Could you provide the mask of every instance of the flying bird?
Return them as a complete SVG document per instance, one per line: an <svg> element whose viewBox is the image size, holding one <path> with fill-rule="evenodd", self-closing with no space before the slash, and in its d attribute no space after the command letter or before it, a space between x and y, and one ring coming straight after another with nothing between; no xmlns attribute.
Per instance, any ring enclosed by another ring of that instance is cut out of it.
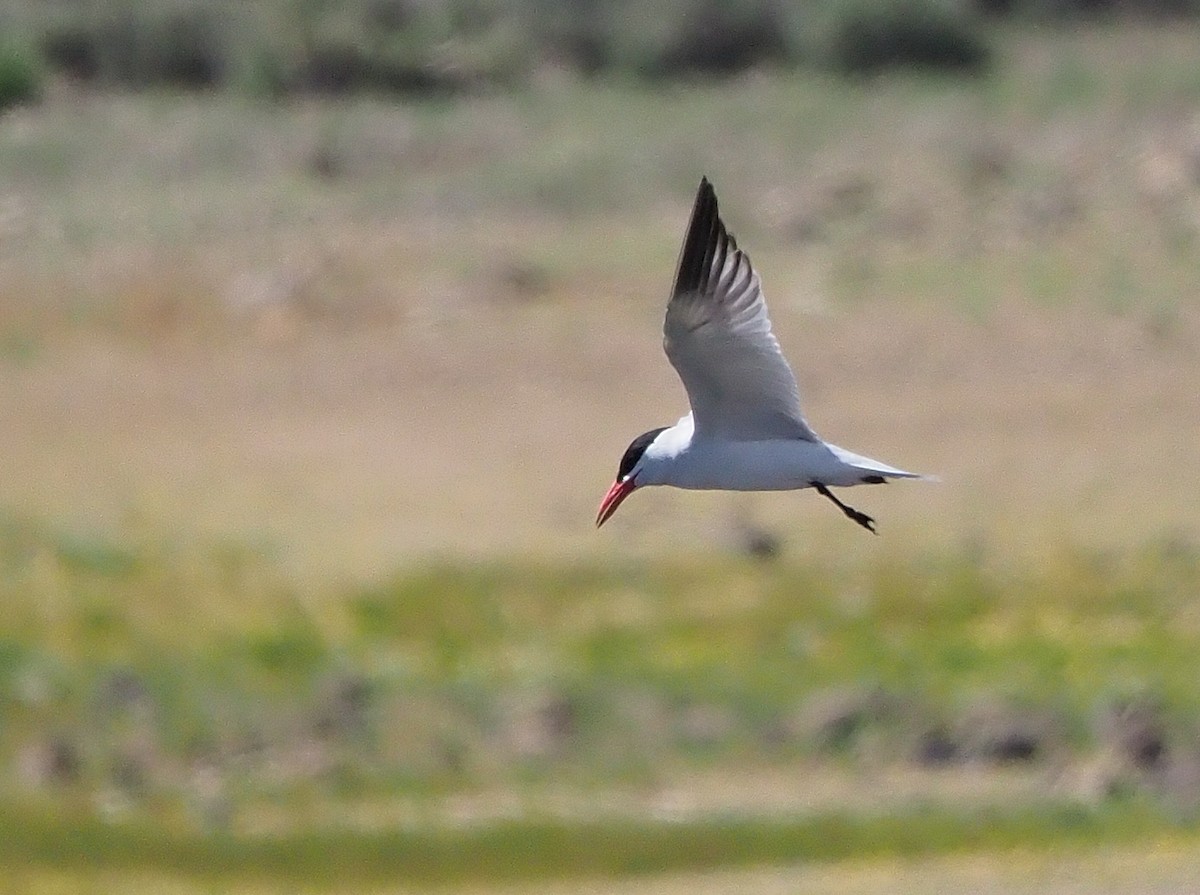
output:
<svg viewBox="0 0 1200 895"><path fill-rule="evenodd" d="M694 490L774 491L812 488L835 504L850 520L875 533L874 519L840 500L829 488L884 483L890 479L927 478L854 453L820 439L802 415L797 383L773 333L757 272L719 218L717 197L707 178L702 178L683 244L664 324L664 351L685 386L691 411L672 426L653 429L635 438L621 457L616 478L600 504L596 524L601 527L636 489L659 484Z"/></svg>

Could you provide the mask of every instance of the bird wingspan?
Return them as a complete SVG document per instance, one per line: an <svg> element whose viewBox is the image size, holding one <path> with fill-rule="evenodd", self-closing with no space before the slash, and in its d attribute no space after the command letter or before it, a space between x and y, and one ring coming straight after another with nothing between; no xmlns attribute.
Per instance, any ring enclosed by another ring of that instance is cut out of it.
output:
<svg viewBox="0 0 1200 895"><path fill-rule="evenodd" d="M715 192L706 177L701 181L681 254L664 324L664 349L687 391L698 435L743 440L790 438L819 441L801 413L798 385L772 331L758 275L720 219Z"/></svg>

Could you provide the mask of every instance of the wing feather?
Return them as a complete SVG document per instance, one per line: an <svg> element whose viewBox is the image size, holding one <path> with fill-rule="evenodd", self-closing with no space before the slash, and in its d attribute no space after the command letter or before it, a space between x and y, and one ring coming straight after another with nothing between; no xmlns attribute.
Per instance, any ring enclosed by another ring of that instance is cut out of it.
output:
<svg viewBox="0 0 1200 895"><path fill-rule="evenodd" d="M781 438L819 440L803 418L797 383L773 333L757 275L750 261L720 220L715 193L706 177L701 182L681 252L664 324L664 349L687 391L698 435L751 441Z"/></svg>

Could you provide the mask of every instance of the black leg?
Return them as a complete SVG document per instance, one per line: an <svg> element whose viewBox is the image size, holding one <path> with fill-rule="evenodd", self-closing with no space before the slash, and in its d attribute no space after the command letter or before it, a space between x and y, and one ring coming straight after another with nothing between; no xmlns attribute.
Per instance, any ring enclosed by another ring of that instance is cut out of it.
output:
<svg viewBox="0 0 1200 895"><path fill-rule="evenodd" d="M819 493L833 502L846 516L872 533L877 533L874 527L874 522L873 518L847 505L834 496L823 483L814 481L810 483Z"/></svg>

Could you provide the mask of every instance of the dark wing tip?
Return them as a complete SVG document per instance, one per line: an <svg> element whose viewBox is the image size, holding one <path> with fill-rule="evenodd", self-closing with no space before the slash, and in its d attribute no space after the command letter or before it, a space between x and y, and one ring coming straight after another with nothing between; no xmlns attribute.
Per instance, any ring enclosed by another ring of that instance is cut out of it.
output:
<svg viewBox="0 0 1200 895"><path fill-rule="evenodd" d="M724 228L719 218L718 204L714 189L706 176L701 179L690 220L681 251L671 297L681 294L703 292L707 285L712 266L712 261L718 249L727 239Z"/></svg>

